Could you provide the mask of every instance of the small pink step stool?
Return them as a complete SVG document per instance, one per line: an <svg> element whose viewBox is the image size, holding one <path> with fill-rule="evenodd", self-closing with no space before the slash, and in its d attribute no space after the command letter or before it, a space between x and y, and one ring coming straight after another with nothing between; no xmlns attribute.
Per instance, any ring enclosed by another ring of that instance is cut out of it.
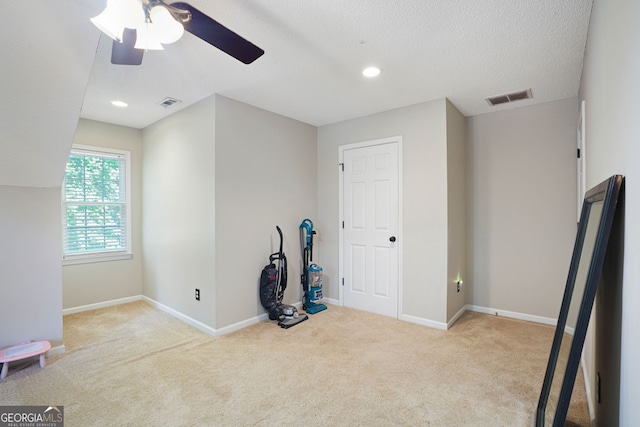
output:
<svg viewBox="0 0 640 427"><path fill-rule="evenodd" d="M40 355L39 359L40 367L44 369L45 363L45 353L51 348L51 344L47 341L29 341L18 345L0 350L0 363L3 363L2 369L0 375L0 379L6 378L8 371L9 362L16 361L38 355Z"/></svg>

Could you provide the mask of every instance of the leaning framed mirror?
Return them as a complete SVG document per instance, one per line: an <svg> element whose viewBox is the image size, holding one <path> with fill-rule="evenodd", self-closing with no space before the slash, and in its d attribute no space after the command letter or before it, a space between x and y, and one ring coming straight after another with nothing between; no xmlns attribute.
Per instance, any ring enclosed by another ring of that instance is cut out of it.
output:
<svg viewBox="0 0 640 427"><path fill-rule="evenodd" d="M560 311L536 413L536 427L550 426L557 427L564 426L583 347L586 333L602 269L620 192L624 178L620 175L614 175L590 190L585 194L575 243Z"/></svg>

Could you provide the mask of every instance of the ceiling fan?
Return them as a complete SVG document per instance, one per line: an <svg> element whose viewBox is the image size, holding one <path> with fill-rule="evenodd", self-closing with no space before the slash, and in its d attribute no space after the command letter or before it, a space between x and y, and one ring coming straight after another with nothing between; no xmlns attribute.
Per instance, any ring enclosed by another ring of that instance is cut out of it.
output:
<svg viewBox="0 0 640 427"><path fill-rule="evenodd" d="M162 0L108 0L106 9L102 13L91 20L96 26L113 39L111 60L112 64L131 65L140 65L145 50L162 50L162 45L175 42L187 31L245 64L250 64L264 54L263 50L189 4L184 2L166 3Z"/></svg>

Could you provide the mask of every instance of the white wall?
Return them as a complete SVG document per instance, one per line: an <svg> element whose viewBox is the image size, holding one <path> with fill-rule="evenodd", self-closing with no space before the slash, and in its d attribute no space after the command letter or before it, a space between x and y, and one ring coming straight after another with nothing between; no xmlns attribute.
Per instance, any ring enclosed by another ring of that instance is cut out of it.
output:
<svg viewBox="0 0 640 427"><path fill-rule="evenodd" d="M0 186L0 268L0 349L29 340L49 340L53 346L62 345L62 280L61 263L62 253L60 205L60 188L52 189Z"/></svg>
<svg viewBox="0 0 640 427"><path fill-rule="evenodd" d="M277 250L278 240L275 226L279 224L285 235L285 252L289 259L289 278L285 302L300 302L298 225L306 217L316 216L315 127L220 96L214 95L143 130L143 294L213 329L218 329L256 317L264 312L259 300L258 283L261 270L267 264L269 255ZM196 302L194 295L195 287L201 290L201 300Z"/></svg>
<svg viewBox="0 0 640 427"><path fill-rule="evenodd" d="M470 190L469 212L472 218L470 234L473 256L470 266L473 280L469 302L473 305L554 319L558 316L576 233L576 150L577 100L572 98L563 100L481 115L468 118Z"/></svg>
<svg viewBox="0 0 640 427"><path fill-rule="evenodd" d="M401 135L403 139L403 170L404 232L399 243L404 246L402 314L442 323L446 322L447 296L447 161L446 99L429 102L320 127L318 131L318 214L317 227L322 233L319 240L320 261L324 269L324 281L326 296L339 299L338 254L339 244L338 147L347 144Z"/></svg>
<svg viewBox="0 0 640 427"><path fill-rule="evenodd" d="M215 148L215 97L209 97L148 127L143 130L143 223L143 294L209 327L215 327L216 309L215 282L214 222L215 208L214 154ZM201 290L201 301L196 301L194 295L195 287Z"/></svg>
<svg viewBox="0 0 640 427"><path fill-rule="evenodd" d="M100 34L89 20L78 18L96 16L104 6L96 2L57 1L54 9L49 9L40 1L15 3L2 3L2 12L5 22L0 40L0 50L2 59L0 89L2 100L0 107L0 185L40 188L60 188L70 148L92 67ZM21 34L13 34L9 20L16 21L24 18ZM45 19L53 25L40 26Z"/></svg>
<svg viewBox="0 0 640 427"><path fill-rule="evenodd" d="M454 105L447 101L446 107L447 111L447 186L448 204L447 208L448 222L447 226L448 234L447 313L447 323L466 305L467 288L471 283L470 279L465 286L464 282L467 278L467 233L466 210L467 188L466 135L466 119L457 109ZM457 290L457 279L464 281L459 293Z"/></svg>
<svg viewBox="0 0 640 427"><path fill-rule="evenodd" d="M619 426L635 426L640 418L640 372L638 362L640 358L640 335L637 330L640 319L638 307L640 303L640 224L640 146L640 129L637 121L640 116L640 86L637 81L640 74L640 4L635 0L622 0L614 2L595 0L592 11L579 98L586 100L587 187L591 187L614 174L626 175L626 199L624 255L624 271L622 301L621 373Z"/></svg>
<svg viewBox="0 0 640 427"><path fill-rule="evenodd" d="M74 144L79 144L100 147L127 150L131 152L131 221L133 259L94 263L67 265L62 268L63 277L63 305L65 309L140 295L142 291L142 193L142 134L140 130L88 120L80 119L75 133Z"/></svg>
<svg viewBox="0 0 640 427"><path fill-rule="evenodd" d="M220 96L216 96L216 153L215 170L216 272L217 314L216 327L220 328L264 313L258 294L258 286L261 270L268 262L268 256L278 250L279 238L275 226L280 226L284 235L284 251L288 260L288 281L284 300L287 304L301 301L299 225L304 218L316 219L316 127ZM325 231L319 227L320 236Z"/></svg>

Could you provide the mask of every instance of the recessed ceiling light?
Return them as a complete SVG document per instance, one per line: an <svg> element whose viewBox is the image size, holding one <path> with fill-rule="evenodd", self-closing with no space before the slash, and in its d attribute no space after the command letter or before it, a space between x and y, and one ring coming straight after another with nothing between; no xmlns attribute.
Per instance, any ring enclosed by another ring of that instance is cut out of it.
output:
<svg viewBox="0 0 640 427"><path fill-rule="evenodd" d="M368 77L373 77L378 76L381 72L381 70L377 67L366 67L362 72L363 76Z"/></svg>
<svg viewBox="0 0 640 427"><path fill-rule="evenodd" d="M125 102L116 100L115 101L111 101L112 105L119 107L126 107L129 105Z"/></svg>

